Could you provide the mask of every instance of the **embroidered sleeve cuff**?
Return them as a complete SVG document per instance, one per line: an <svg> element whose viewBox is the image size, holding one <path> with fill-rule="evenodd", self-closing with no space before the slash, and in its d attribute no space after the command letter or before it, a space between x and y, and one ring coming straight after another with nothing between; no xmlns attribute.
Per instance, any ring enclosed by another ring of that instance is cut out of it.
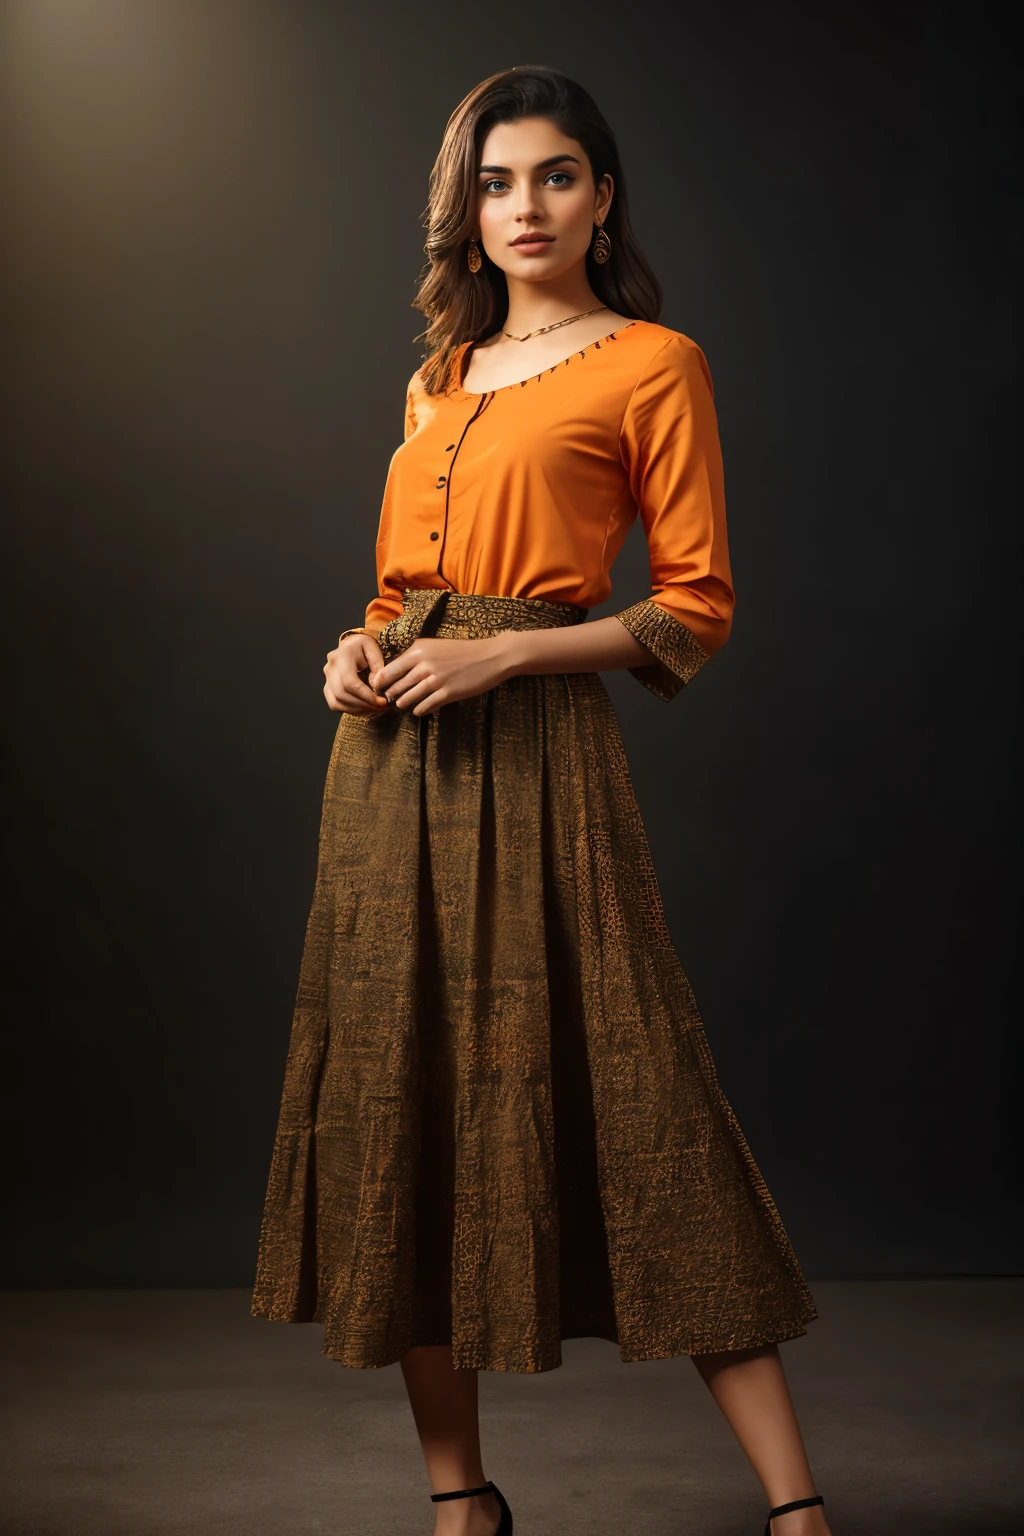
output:
<svg viewBox="0 0 1024 1536"><path fill-rule="evenodd" d="M654 663L628 669L633 676L662 700L669 702L711 657L691 631L652 600L646 599L615 615L637 640L651 651L657 659Z"/></svg>

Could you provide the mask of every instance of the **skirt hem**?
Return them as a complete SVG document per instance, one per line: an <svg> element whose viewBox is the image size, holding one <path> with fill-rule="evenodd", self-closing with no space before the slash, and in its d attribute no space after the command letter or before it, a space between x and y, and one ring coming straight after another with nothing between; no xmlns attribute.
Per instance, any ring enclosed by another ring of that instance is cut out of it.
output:
<svg viewBox="0 0 1024 1536"><path fill-rule="evenodd" d="M712 1342L691 1340L689 1346L667 1342L639 1350L624 1350L618 1339L596 1331L564 1333L560 1343L585 1338L596 1338L618 1349L620 1359L624 1365L709 1354L740 1352L792 1341L807 1334L807 1325L818 1319L819 1312L813 1307L799 1320L773 1328L744 1333L735 1331L724 1340ZM499 1373L533 1375L561 1368L563 1362L560 1349L557 1357L545 1355L529 1362L514 1362L507 1359L485 1358L464 1347L455 1363L457 1368ZM325 1340L320 1352L328 1359L349 1369L362 1370L385 1369L399 1362L404 1355L417 1348L450 1346L451 1341L432 1338L413 1341L389 1351L380 1359L370 1359L351 1354ZM253 1309L251 1316L267 1321L297 1324L323 1324L316 1316L298 1316Z"/></svg>

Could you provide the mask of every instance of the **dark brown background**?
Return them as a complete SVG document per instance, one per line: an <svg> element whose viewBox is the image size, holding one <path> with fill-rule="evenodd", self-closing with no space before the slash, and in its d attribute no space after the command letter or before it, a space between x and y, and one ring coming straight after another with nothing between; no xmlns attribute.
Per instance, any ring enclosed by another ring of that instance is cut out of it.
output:
<svg viewBox="0 0 1024 1536"><path fill-rule="evenodd" d="M700 1000L724 1082L812 1276L1018 1270L1010 1151L1015 776L1008 738L1017 679L1011 546L1019 521L1011 275L1018 257L1008 44L985 7L570 4L364 6L242 0L99 0L79 5L17 1L4 10L4 336L9 680L4 693L12 886L7 910L5 1124L14 1134L5 1280L14 1284L245 1284L249 1279L316 849L320 794L334 724L321 699L323 654L373 593L372 539L421 321L408 307L421 259L426 178L449 111L477 79L510 63L551 62L587 83L620 135L638 230L667 290L666 321L701 342L717 380L739 610L729 647L670 708L622 677L611 679L677 943ZM611 611L644 594L643 544L630 539Z"/></svg>

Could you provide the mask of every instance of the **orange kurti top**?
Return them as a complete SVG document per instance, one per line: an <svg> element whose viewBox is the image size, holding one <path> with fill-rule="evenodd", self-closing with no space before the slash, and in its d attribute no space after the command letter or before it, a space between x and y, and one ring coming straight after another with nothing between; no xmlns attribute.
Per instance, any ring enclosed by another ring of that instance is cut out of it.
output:
<svg viewBox="0 0 1024 1536"><path fill-rule="evenodd" d="M734 603L727 545L722 461L710 373L701 349L686 336L657 324L636 320L528 380L478 394L460 386L470 342L457 351L450 388L429 396L415 374L408 390L404 441L392 458L384 494L377 544L378 595L367 607L364 627L375 635L402 611L402 592L409 587L541 599L591 608L611 595L611 569L635 516L642 518L650 555L652 596L616 615L657 658L656 664L630 670L658 695L670 699L728 637Z"/></svg>

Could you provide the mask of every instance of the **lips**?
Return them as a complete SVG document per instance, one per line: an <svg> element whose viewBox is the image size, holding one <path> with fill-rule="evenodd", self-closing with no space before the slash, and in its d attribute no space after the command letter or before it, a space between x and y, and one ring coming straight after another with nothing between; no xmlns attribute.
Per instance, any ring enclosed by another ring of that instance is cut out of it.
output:
<svg viewBox="0 0 1024 1536"><path fill-rule="evenodd" d="M538 232L529 232L518 237L511 244L513 247L525 245L530 245L542 243L552 243L554 238Z"/></svg>

